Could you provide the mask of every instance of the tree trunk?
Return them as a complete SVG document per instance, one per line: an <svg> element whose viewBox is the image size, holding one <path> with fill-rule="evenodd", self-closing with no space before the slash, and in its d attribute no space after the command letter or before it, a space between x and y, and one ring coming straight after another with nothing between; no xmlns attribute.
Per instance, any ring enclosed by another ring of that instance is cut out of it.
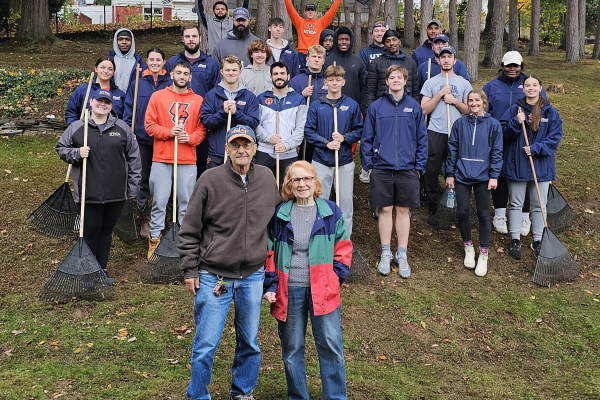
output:
<svg viewBox="0 0 600 400"><path fill-rule="evenodd" d="M414 32L415 28L414 15L414 7L413 0L404 0L404 37L403 48L410 48L414 46L414 40L415 36Z"/></svg>
<svg viewBox="0 0 600 400"><path fill-rule="evenodd" d="M359 50L363 48L362 28L362 24L361 20L362 14L362 5L359 1L355 0L353 10L354 22L353 29L355 38L354 41L354 54L358 54Z"/></svg>
<svg viewBox="0 0 600 400"><path fill-rule="evenodd" d="M486 41L486 46L485 57L481 65L486 68L499 68L501 64L503 39L504 37L504 31L506 16L506 7L507 3L506 0L494 0L492 14L492 18L490 22L490 33Z"/></svg>
<svg viewBox="0 0 600 400"><path fill-rule="evenodd" d="M578 5L578 0L567 0L566 21L565 27L566 51L566 61L573 63L579 61L580 43L580 35L578 25L579 16Z"/></svg>
<svg viewBox="0 0 600 400"><path fill-rule="evenodd" d="M21 10L21 18L19 22L15 39L19 42L27 42L50 43L56 41L56 37L52 34L49 16L49 10L48 1L30 0L23 0Z"/></svg>
<svg viewBox="0 0 600 400"><path fill-rule="evenodd" d="M494 4L494 0L488 0L487 5L487 11L485 23L485 27L482 35L482 39L487 42L491 32L491 28L493 15Z"/></svg>
<svg viewBox="0 0 600 400"><path fill-rule="evenodd" d="M585 44L586 22L586 0L579 0L579 29L580 45L579 54L582 58L585 54Z"/></svg>
<svg viewBox="0 0 600 400"><path fill-rule="evenodd" d="M599 2L597 10L598 19L597 20L597 28L593 50L592 59L600 59L600 2Z"/></svg>
<svg viewBox="0 0 600 400"><path fill-rule="evenodd" d="M243 0L236 0L236 7L242 7L243 3Z"/></svg>
<svg viewBox="0 0 600 400"><path fill-rule="evenodd" d="M518 0L509 0L509 30L508 51L519 51L518 44L519 33L518 20L518 16L519 12L518 7Z"/></svg>
<svg viewBox="0 0 600 400"><path fill-rule="evenodd" d="M384 3L384 20L387 24L389 29L395 30L397 26L398 2L398 0L386 0Z"/></svg>
<svg viewBox="0 0 600 400"><path fill-rule="evenodd" d="M372 38L371 36L372 28L375 23L377 19L378 14L380 5L381 4L381 0L372 0L371 2L367 29L368 37L366 44L369 45L372 43Z"/></svg>
<svg viewBox="0 0 600 400"><path fill-rule="evenodd" d="M259 38L264 39L268 38L268 28L269 12L269 8L270 0L257 0L257 11L255 23L255 30L254 34Z"/></svg>
<svg viewBox="0 0 600 400"><path fill-rule="evenodd" d="M479 47L480 41L480 22L482 6L482 0L468 0L464 37L464 43L463 60L472 83L477 81Z"/></svg>
<svg viewBox="0 0 600 400"><path fill-rule="evenodd" d="M344 13L344 22L343 26L350 26L351 20L351 9L349 5L344 1L345 2L342 2Z"/></svg>
<svg viewBox="0 0 600 400"><path fill-rule="evenodd" d="M455 48L458 52L458 31L457 8L457 0L449 0L449 44ZM458 59L458 54L457 57Z"/></svg>
<svg viewBox="0 0 600 400"><path fill-rule="evenodd" d="M428 40L427 31L427 23L432 19L433 13L433 0L421 0L420 31L420 40L419 45L423 43Z"/></svg>
<svg viewBox="0 0 600 400"><path fill-rule="evenodd" d="M308 0L301 0L301 4L300 15L304 18L306 18L304 14L305 8L308 3ZM285 10L285 4L283 10Z"/></svg>
<svg viewBox="0 0 600 400"><path fill-rule="evenodd" d="M540 0L532 0L531 5L531 15L530 38L530 45L528 55L531 56L539 56L540 52L539 47L539 40L540 18Z"/></svg>

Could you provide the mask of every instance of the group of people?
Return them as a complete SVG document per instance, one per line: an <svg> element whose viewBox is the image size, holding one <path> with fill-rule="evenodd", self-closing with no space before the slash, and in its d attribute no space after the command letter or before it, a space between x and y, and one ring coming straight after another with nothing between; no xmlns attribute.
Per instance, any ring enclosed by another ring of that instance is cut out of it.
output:
<svg viewBox="0 0 600 400"><path fill-rule="evenodd" d="M341 1L336 0L322 18L316 19L316 5L307 4L302 19L288 0L284 3L298 32L298 53L283 39L284 23L279 17L269 20L269 38L263 42L248 30L249 14L245 7L235 8L230 19L226 2L216 1L210 15L197 0L196 7L208 34L208 55L200 50L200 34L196 24L182 27L183 51L168 59L158 47L147 51L145 61L136 53L133 33L125 28L116 32L111 53L97 60L93 81L73 91L66 114L69 126L55 147L61 158L74 166L75 201L81 202L81 163L88 158L87 217L84 238L106 272L112 231L126 201L134 198L142 215L142 235L149 239L148 258L160 243L175 172L177 167L177 222L181 228L177 246L187 289L194 295L194 315L197 328L193 346L190 383L186 394L189 399L209 399L212 363L232 300L235 305L236 347L229 398L250 400L258 378L260 350L257 344L261 299L267 300L278 323L289 399L309 399L304 362L304 343L309 316L318 352L324 399L346 399L346 383L342 346L340 288L350 270L353 248L351 244L356 143L360 142L360 181L369 184L369 202L377 209L381 249L378 273L388 276L394 260L403 279L412 275L407 253L411 208L419 208L423 186L431 216L437 212L440 173L445 165L446 185L456 191L458 223L465 250L464 266L485 277L491 229L490 190L495 203L493 224L500 233L511 233L510 255L520 259L524 215L532 204L533 252L539 253L542 228L541 207L545 207L548 182L555 179L554 153L562 135L561 119L546 98L539 77L523 74L523 60L516 51L505 54L499 76L480 89L472 89L467 72L437 20L429 21L428 40L408 57L402 49L400 34L378 21L372 28L373 43L353 56L353 31L346 27L326 30ZM479 230L479 256L476 263L469 219L471 190L475 193ZM543 194L538 202L528 157L532 155ZM399 242L393 254L391 241L394 225ZM338 193L339 205L329 200L332 188ZM89 140L83 145L86 119ZM524 143L523 125L530 145Z"/></svg>

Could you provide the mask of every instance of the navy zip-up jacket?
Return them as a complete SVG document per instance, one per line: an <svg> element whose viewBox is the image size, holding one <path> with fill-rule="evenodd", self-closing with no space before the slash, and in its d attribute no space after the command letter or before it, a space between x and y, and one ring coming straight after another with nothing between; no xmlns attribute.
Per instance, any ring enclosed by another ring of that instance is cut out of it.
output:
<svg viewBox="0 0 600 400"><path fill-rule="evenodd" d="M335 151L327 148L326 146L332 139L332 134L334 130L334 114L333 107L327 101L325 97L321 97L310 104L309 108L304 132L307 141L315 146L313 160L328 167L335 167ZM363 123L360 108L357 102L343 94L337 103L338 130L345 138L340 147L339 152L339 167L353 162L352 151L352 144L358 142L361 138L363 127Z"/></svg>
<svg viewBox="0 0 600 400"><path fill-rule="evenodd" d="M300 63L298 55L295 50L291 46L289 41L286 46L282 50L280 56L280 61L284 61L287 65L289 69L290 77L293 78L300 73L300 69L299 65ZM275 62L275 58L273 56L271 61Z"/></svg>
<svg viewBox="0 0 600 400"><path fill-rule="evenodd" d="M361 160L365 170L377 169L386 170L416 170L423 174L428 155L428 147L427 130L421 107L406 91L398 103L387 90L383 96L372 103L368 110L364 123L364 128L361 143Z"/></svg>
<svg viewBox="0 0 600 400"><path fill-rule="evenodd" d="M470 82L470 79L466 67L462 61L457 59L455 64L453 68L454 73ZM428 61L426 60L425 62L418 66L419 91L421 90L424 84L427 79ZM430 78L440 74L441 72L441 67L435 58L432 58L430 74Z"/></svg>
<svg viewBox="0 0 600 400"><path fill-rule="evenodd" d="M192 65L192 80L189 86L195 93L203 97L205 97L208 92L218 85L221 80L220 70L220 66L218 61L212 57L201 51L199 57ZM185 56L185 51L184 51L170 58L166 63L165 68L169 77L174 64L180 61L189 61Z"/></svg>
<svg viewBox="0 0 600 400"><path fill-rule="evenodd" d="M87 90L88 84L87 82L74 90L68 102L65 113L65 119L68 125L80 119ZM111 78L110 85L110 91L113 97L112 102L112 111L120 120L123 116L125 93L118 88ZM94 77L90 94L99 89L101 85L96 82L97 74ZM89 102L90 96L86 105L86 109L90 109Z"/></svg>
<svg viewBox="0 0 600 400"><path fill-rule="evenodd" d="M509 108L511 106L516 103L519 99L524 98L523 85L526 75L522 73L516 80L510 80L503 74L499 74L496 79L490 81L483 86L483 91L487 94L489 104L488 111L494 118L499 120ZM547 94L542 87L541 97L547 98Z"/></svg>
<svg viewBox="0 0 600 400"><path fill-rule="evenodd" d="M483 116L476 117L470 114L460 118L453 124L448 141L448 155L446 163L446 175L463 184L470 185L498 178L501 172L503 147L502 140L502 128L499 122L486 112Z"/></svg>
<svg viewBox="0 0 600 400"><path fill-rule="evenodd" d="M163 75L159 75L156 84L152 74L141 76L138 83L138 93L136 107L136 119L134 127L134 131L139 144L149 145L153 144L154 138L148 135L145 128L145 116L148 104L153 93L159 90L163 89L172 85L172 81L168 74ZM123 119L126 124L131 127L135 90L135 81L134 84L129 86L125 99Z"/></svg>
<svg viewBox="0 0 600 400"><path fill-rule="evenodd" d="M434 58L435 56L432 47L432 43L426 40L423 44L414 50L411 57L415 62L418 67L422 62L426 62L428 58Z"/></svg>
<svg viewBox="0 0 600 400"><path fill-rule="evenodd" d="M328 93L328 89L325 81L324 74L323 70L317 73L313 73L309 71L308 67L305 67L300 70L301 73L290 80L289 86L293 88L295 92L301 93L308 85L308 79L309 75L312 76L310 84L314 86L313 93L310 97L310 101L312 102Z"/></svg>
<svg viewBox="0 0 600 400"><path fill-rule="evenodd" d="M541 121L537 132L532 132L529 122L525 123L533 161L538 181L555 181L555 152L563 135L562 121L556 109L549 104L548 100L544 99L541 112ZM525 144L522 127L517 118L518 107L522 108L528 121L533 108L524 99L518 99L517 104L513 105L505 112L500 121L502 125L505 150L501 176L517 181L533 181L533 176L529 159L524 150Z"/></svg>
<svg viewBox="0 0 600 400"><path fill-rule="evenodd" d="M202 104L200 119L206 131L206 135L209 145L208 154L213 156L224 157L224 148L226 141L227 123L228 115L223 108L223 104L228 98L223 87L217 85L216 87L207 93ZM231 128L240 125L246 125L255 130L259 122L259 104L256 96L251 92L242 86L237 93L235 98L236 104L236 112L232 115Z"/></svg>

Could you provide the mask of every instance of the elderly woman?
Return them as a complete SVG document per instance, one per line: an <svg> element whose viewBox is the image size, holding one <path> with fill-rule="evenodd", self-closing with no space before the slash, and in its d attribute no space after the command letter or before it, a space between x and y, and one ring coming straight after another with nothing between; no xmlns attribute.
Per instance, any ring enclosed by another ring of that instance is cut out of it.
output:
<svg viewBox="0 0 600 400"><path fill-rule="evenodd" d="M318 353L321 374L323 399L346 399L346 382L340 323L341 308L340 299L340 286L347 276L352 255L352 246L342 213L335 203L318 197L322 194L321 184L313 166L305 161L297 161L288 167L282 191L283 203L278 206L269 228L270 252L266 267L265 288L264 298L271 303L271 313L277 319L288 390L289 399L309 399L306 375L304 353L307 322L309 316Z"/></svg>

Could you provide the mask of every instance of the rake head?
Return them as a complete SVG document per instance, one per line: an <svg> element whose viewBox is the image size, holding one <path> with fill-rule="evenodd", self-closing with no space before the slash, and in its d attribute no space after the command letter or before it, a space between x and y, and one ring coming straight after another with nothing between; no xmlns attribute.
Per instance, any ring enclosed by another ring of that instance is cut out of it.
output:
<svg viewBox="0 0 600 400"><path fill-rule="evenodd" d="M122 211L120 216L113 230L113 231L122 241L127 242L131 242L139 239L137 225L135 220L135 216L134 209L132 205L132 200L127 200Z"/></svg>
<svg viewBox="0 0 600 400"><path fill-rule="evenodd" d="M101 301L113 296L115 291L106 274L99 264L83 238L79 238L75 245L67 255L58 268L49 278L43 286L37 297L44 301L64 303L73 300Z"/></svg>
<svg viewBox="0 0 600 400"><path fill-rule="evenodd" d="M141 271L140 276L142 282L160 284L177 283L183 281L183 272L180 266L179 254L176 248L179 230L179 225L175 222L163 237L158 246Z"/></svg>
<svg viewBox="0 0 600 400"><path fill-rule="evenodd" d="M356 248L353 248L351 268L346 279L347 282L355 282L364 278L374 273L374 269L370 267L364 258Z"/></svg>
<svg viewBox="0 0 600 400"><path fill-rule="evenodd" d="M572 280L579 275L581 268L562 243L555 235L550 228L544 228L540 252L537 261L532 281L541 286L551 287L558 283Z"/></svg>
<svg viewBox="0 0 600 400"><path fill-rule="evenodd" d="M555 232L560 232L566 229L572 225L576 218L576 214L554 185L550 184L548 193L547 206L547 222L549 227Z"/></svg>
<svg viewBox="0 0 600 400"><path fill-rule="evenodd" d="M451 208L447 206L448 190L450 190L446 187L441 194L436 213L432 215L429 215L427 220L428 224L441 229L448 229L450 228L458 223L457 206L456 199L453 207ZM477 218L475 208L471 206L469 218L471 225L477 224Z"/></svg>
<svg viewBox="0 0 600 400"><path fill-rule="evenodd" d="M57 238L70 237L77 237L79 226L79 210L74 201L69 184L65 182L35 210L31 213L29 217L33 226L39 231L49 236Z"/></svg>

